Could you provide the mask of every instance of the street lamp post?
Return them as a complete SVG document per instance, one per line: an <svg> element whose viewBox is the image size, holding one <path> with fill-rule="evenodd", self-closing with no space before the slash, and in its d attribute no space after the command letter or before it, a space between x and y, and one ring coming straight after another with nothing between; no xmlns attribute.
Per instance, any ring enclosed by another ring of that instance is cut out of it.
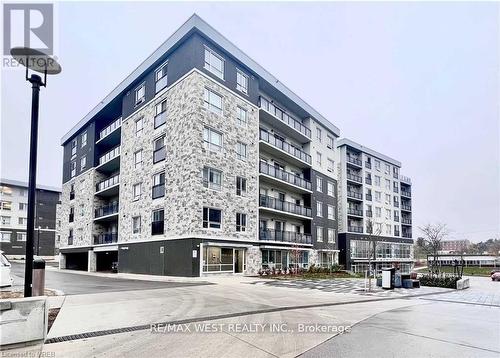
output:
<svg viewBox="0 0 500 358"><path fill-rule="evenodd" d="M37 151L38 127L39 103L39 94L41 86L45 87L47 82L47 74L54 75L61 72L61 67L54 58L37 50L24 47L11 48L11 55L18 63L26 67L26 80L32 84L31 126L30 141L29 175L28 192L27 234L26 247L24 297L32 297L33 264L34 244L36 185ZM44 74L44 81L38 74L32 74L28 78L28 69Z"/></svg>

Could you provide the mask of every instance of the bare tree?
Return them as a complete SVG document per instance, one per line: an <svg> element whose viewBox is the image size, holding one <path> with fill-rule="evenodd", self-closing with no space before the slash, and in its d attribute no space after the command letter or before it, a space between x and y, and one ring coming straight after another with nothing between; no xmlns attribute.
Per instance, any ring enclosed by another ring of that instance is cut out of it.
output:
<svg viewBox="0 0 500 358"><path fill-rule="evenodd" d="M438 274L439 272L438 262L439 252L441 249L441 244L443 239L448 235L449 231L447 228L446 224L427 224L424 226L419 228L423 235L417 239L417 245L420 246L429 256L429 254L433 256L433 263L434 264L430 265L427 255L427 264L430 268L432 273Z"/></svg>
<svg viewBox="0 0 500 358"><path fill-rule="evenodd" d="M372 259L375 260L376 258L377 243L378 243L377 237L381 236L382 228L382 224L378 225L374 230L374 221L369 217L366 221L366 230L368 234L369 242L368 264L369 270L368 276L369 280L369 284L368 291L371 292L372 288L372 272L374 276L374 269L372 266Z"/></svg>

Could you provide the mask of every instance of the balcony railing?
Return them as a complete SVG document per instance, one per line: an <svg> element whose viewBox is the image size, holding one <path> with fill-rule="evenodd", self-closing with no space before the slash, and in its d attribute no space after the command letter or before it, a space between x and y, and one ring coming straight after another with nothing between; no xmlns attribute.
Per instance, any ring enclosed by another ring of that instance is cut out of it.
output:
<svg viewBox="0 0 500 358"><path fill-rule="evenodd" d="M151 229L152 227L152 232L151 230L152 235L160 235L164 234L164 222L163 220L161 221L153 221L152 224Z"/></svg>
<svg viewBox="0 0 500 358"><path fill-rule="evenodd" d="M367 217L372 217L373 215L372 211L370 210L366 210L366 212L365 212Z"/></svg>
<svg viewBox="0 0 500 358"><path fill-rule="evenodd" d="M111 232L109 233L105 233L97 235L94 236L94 245L99 245L103 244L116 243L118 240L118 233L116 232Z"/></svg>
<svg viewBox="0 0 500 358"><path fill-rule="evenodd" d="M361 176L349 173L347 173L347 179L355 182L362 183L362 178Z"/></svg>
<svg viewBox="0 0 500 358"><path fill-rule="evenodd" d="M365 177L365 183L369 185L373 184L372 183L372 179L367 177Z"/></svg>
<svg viewBox="0 0 500 358"><path fill-rule="evenodd" d="M119 184L119 174L117 174L96 184L96 192L99 192L113 186L117 184Z"/></svg>
<svg viewBox="0 0 500 358"><path fill-rule="evenodd" d="M403 190L401 190L401 196L410 197L411 197L411 191Z"/></svg>
<svg viewBox="0 0 500 358"><path fill-rule="evenodd" d="M120 146L118 146L106 153L102 156L99 159L99 165L101 165L110 161L120 155Z"/></svg>
<svg viewBox="0 0 500 358"><path fill-rule="evenodd" d="M357 165L361 167L362 165L362 161L359 159L351 156L347 156L347 162L353 164Z"/></svg>
<svg viewBox="0 0 500 358"><path fill-rule="evenodd" d="M372 167L370 162L365 161L365 166L366 168L371 169L371 167Z"/></svg>
<svg viewBox="0 0 500 358"><path fill-rule="evenodd" d="M401 175L400 174L400 178L399 178L401 182L406 184L411 185L411 179L408 177Z"/></svg>
<svg viewBox="0 0 500 358"><path fill-rule="evenodd" d="M353 198L357 199L362 200L362 193L353 191L349 191L348 189L347 193L347 197Z"/></svg>
<svg viewBox="0 0 500 358"><path fill-rule="evenodd" d="M365 199L368 201L372 201L372 195L370 194L365 194Z"/></svg>
<svg viewBox="0 0 500 358"><path fill-rule="evenodd" d="M402 210L410 211L412 210L411 205L402 204L401 207Z"/></svg>
<svg viewBox="0 0 500 358"><path fill-rule="evenodd" d="M364 216L363 215L363 211L359 209L350 208L349 207L347 211L348 215Z"/></svg>
<svg viewBox="0 0 500 358"><path fill-rule="evenodd" d="M407 218L402 218L401 223L404 224L410 225L412 224L412 220Z"/></svg>
<svg viewBox="0 0 500 358"><path fill-rule="evenodd" d="M102 130L100 131L99 135L99 139L101 139L105 137L115 130L121 127L122 122L122 118L120 117Z"/></svg>
<svg viewBox="0 0 500 358"><path fill-rule="evenodd" d="M311 190L312 187L311 182L298 176L298 175L285 171L270 165L264 162L260 162L259 167L260 173L265 174L286 182L293 185L300 187L307 190Z"/></svg>
<svg viewBox="0 0 500 358"><path fill-rule="evenodd" d="M159 184L152 187L152 198L154 199L162 197L165 195L165 184L163 183Z"/></svg>
<svg viewBox="0 0 500 358"><path fill-rule="evenodd" d="M294 146L287 142L277 138L266 130L260 129L260 139L268 143L277 148L282 150L299 159L311 165L312 161L311 156L302 150Z"/></svg>
<svg viewBox="0 0 500 358"><path fill-rule="evenodd" d="M167 113L166 111L165 111L158 114L154 117L154 127L155 129L166 123Z"/></svg>
<svg viewBox="0 0 500 358"><path fill-rule="evenodd" d="M404 232L403 230L402 236L405 238L412 238L412 233L410 232Z"/></svg>
<svg viewBox="0 0 500 358"><path fill-rule="evenodd" d="M164 146L158 149L153 152L153 163L156 163L165 159L166 157L166 147Z"/></svg>
<svg viewBox="0 0 500 358"><path fill-rule="evenodd" d="M269 229L267 230L261 230L259 234L260 240L267 241L272 241L287 242L301 244L312 244L311 235L307 234L298 233L290 231L278 231Z"/></svg>
<svg viewBox="0 0 500 358"><path fill-rule="evenodd" d="M395 230L394 233L395 236L400 236L400 231L399 230Z"/></svg>
<svg viewBox="0 0 500 358"><path fill-rule="evenodd" d="M279 108L277 107L266 99L260 96L260 108L264 110L285 123L289 126L293 128L307 137L311 139L311 130L301 123L302 122L292 117Z"/></svg>
<svg viewBox="0 0 500 358"><path fill-rule="evenodd" d="M283 201L269 196L264 195L260 195L259 204L260 206L290 213L310 217L312 217L312 212L311 208L298 205L292 202Z"/></svg>
<svg viewBox="0 0 500 358"><path fill-rule="evenodd" d="M348 231L358 233L362 233L363 231L363 227L361 226L348 226Z"/></svg>
<svg viewBox="0 0 500 358"><path fill-rule="evenodd" d="M119 204L118 202L115 202L108 204L95 209L95 218L103 217L106 216L118 213L119 208Z"/></svg>

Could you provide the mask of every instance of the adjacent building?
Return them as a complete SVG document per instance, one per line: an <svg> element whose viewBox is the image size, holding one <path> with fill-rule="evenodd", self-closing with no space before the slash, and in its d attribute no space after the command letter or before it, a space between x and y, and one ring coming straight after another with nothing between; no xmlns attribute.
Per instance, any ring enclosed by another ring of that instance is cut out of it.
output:
<svg viewBox="0 0 500 358"><path fill-rule="evenodd" d="M312 264L327 266L339 262L338 233L339 212L337 187L340 130L195 14L68 133L61 139L64 152L62 201L60 212L61 230L61 267L93 271L108 270L117 265L119 272L189 276L197 276L218 273L253 274L267 268L306 267Z"/></svg>
<svg viewBox="0 0 500 358"><path fill-rule="evenodd" d="M355 272L365 272L368 268L370 260L375 266L376 270L395 265L399 267L402 272L409 272L414 264L413 251L411 208L411 183L409 178L400 175L401 162L347 139L342 139L337 142L339 158L338 162L339 204L339 242L341 262L346 268Z"/></svg>
<svg viewBox="0 0 500 358"><path fill-rule="evenodd" d="M0 249L9 257L14 258L20 258L25 257L26 243L26 239L28 195L28 183L6 179L0 179ZM56 208L60 202L61 189L47 186L39 185L36 191L35 226L34 245L34 254L38 256L52 257L57 253L56 214Z"/></svg>
<svg viewBox="0 0 500 358"><path fill-rule="evenodd" d="M469 248L471 244L469 240L465 239L458 239L454 240L443 240L441 243L441 248L440 253L447 254L462 254L466 252Z"/></svg>

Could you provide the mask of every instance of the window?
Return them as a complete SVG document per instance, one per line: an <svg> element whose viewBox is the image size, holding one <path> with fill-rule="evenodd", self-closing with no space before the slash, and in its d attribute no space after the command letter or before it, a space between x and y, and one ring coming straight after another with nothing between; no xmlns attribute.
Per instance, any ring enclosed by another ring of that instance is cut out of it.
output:
<svg viewBox="0 0 500 358"><path fill-rule="evenodd" d="M390 166L389 164L385 164L385 174L390 174Z"/></svg>
<svg viewBox="0 0 500 358"><path fill-rule="evenodd" d="M11 211L12 203L13 202L7 201L2 201L1 204L1 208L2 210Z"/></svg>
<svg viewBox="0 0 500 358"><path fill-rule="evenodd" d="M142 167L143 160L142 157L142 150L140 150L134 153L134 164L136 169Z"/></svg>
<svg viewBox="0 0 500 358"><path fill-rule="evenodd" d="M237 142L236 149L237 154L237 158L241 160L246 160L247 158L247 145L243 143L239 142Z"/></svg>
<svg viewBox="0 0 500 358"><path fill-rule="evenodd" d="M375 186L379 186L380 188L380 184L381 178L380 176L376 176L374 177L375 181Z"/></svg>
<svg viewBox="0 0 500 358"><path fill-rule="evenodd" d="M217 54L212 50L206 47L205 48L205 61L204 68L211 72L218 77L222 79L224 79L224 61L222 57Z"/></svg>
<svg viewBox="0 0 500 358"><path fill-rule="evenodd" d="M27 203L19 203L19 210L23 211L26 210L27 210Z"/></svg>
<svg viewBox="0 0 500 358"><path fill-rule="evenodd" d="M326 160L328 161L328 165L327 170L331 172L335 171L334 170L334 160L333 160L329 158Z"/></svg>
<svg viewBox="0 0 500 358"><path fill-rule="evenodd" d="M141 183L138 183L133 185L133 200L137 200L140 199L142 192L142 188Z"/></svg>
<svg viewBox="0 0 500 358"><path fill-rule="evenodd" d="M162 172L155 174L153 177L152 198L154 199L162 197L164 197L165 193L165 173L163 170Z"/></svg>
<svg viewBox="0 0 500 358"><path fill-rule="evenodd" d="M387 204L391 204L391 195L389 194L385 194L385 203Z"/></svg>
<svg viewBox="0 0 500 358"><path fill-rule="evenodd" d="M163 101L157 104L156 103L155 110L154 127L155 129L161 126L166 123L166 118L167 102L168 101L164 100Z"/></svg>
<svg viewBox="0 0 500 358"><path fill-rule="evenodd" d="M379 160L376 160L374 161L375 165L375 169L378 171L380 171L380 164L381 164Z"/></svg>
<svg viewBox="0 0 500 358"><path fill-rule="evenodd" d="M317 152L316 155L316 164L321 167L322 165L322 154L319 152Z"/></svg>
<svg viewBox="0 0 500 358"><path fill-rule="evenodd" d="M247 111L239 106L237 108L237 124L239 124L241 126L246 126L247 124Z"/></svg>
<svg viewBox="0 0 500 358"><path fill-rule="evenodd" d="M331 149L334 149L334 138L332 136L328 135L327 136L327 147Z"/></svg>
<svg viewBox="0 0 500 358"><path fill-rule="evenodd" d="M205 89L205 93L204 100L205 108L219 115L222 115L222 96L206 88Z"/></svg>
<svg viewBox="0 0 500 358"><path fill-rule="evenodd" d="M222 134L210 128L206 127L205 126L203 133L205 148L212 151L221 151L222 149Z"/></svg>
<svg viewBox="0 0 500 358"><path fill-rule="evenodd" d="M216 190L221 190L222 180L222 172L213 168L208 167L204 167L202 176L203 178L203 183L204 187Z"/></svg>
<svg viewBox="0 0 500 358"><path fill-rule="evenodd" d="M12 194L12 189L10 187L4 186L0 186L0 194L5 195L11 196Z"/></svg>
<svg viewBox="0 0 500 358"><path fill-rule="evenodd" d="M317 203L317 215L318 217L322 217L323 215L323 203L319 201Z"/></svg>
<svg viewBox="0 0 500 358"><path fill-rule="evenodd" d="M135 128L136 136L138 136L142 133L143 129L143 118L141 117L135 121Z"/></svg>
<svg viewBox="0 0 500 358"><path fill-rule="evenodd" d="M376 191L375 194L375 201L377 202L381 202L381 192Z"/></svg>
<svg viewBox="0 0 500 358"><path fill-rule="evenodd" d="M80 161L80 164L81 170L85 168L86 167L87 157L85 156L83 156Z"/></svg>
<svg viewBox="0 0 500 358"><path fill-rule="evenodd" d="M335 241L335 230L331 228L328 228L327 235L329 236L327 237L328 243L334 243Z"/></svg>
<svg viewBox="0 0 500 358"><path fill-rule="evenodd" d="M236 213L236 231L238 232L242 232L246 231L247 219L247 215L242 213Z"/></svg>
<svg viewBox="0 0 500 358"><path fill-rule="evenodd" d="M204 207L203 210L203 228L211 228L220 229L221 227L222 215L222 211L219 209Z"/></svg>
<svg viewBox="0 0 500 358"><path fill-rule="evenodd" d="M152 213L152 235L160 235L164 234L164 209L157 209L159 210L154 210Z"/></svg>
<svg viewBox="0 0 500 358"><path fill-rule="evenodd" d="M165 159L166 155L165 142L166 135L163 135L158 138L154 140L153 147L153 163L157 163Z"/></svg>
<svg viewBox="0 0 500 358"><path fill-rule="evenodd" d="M322 131L321 129L317 127L316 130L316 137L319 142L323 141L322 140Z"/></svg>
<svg viewBox="0 0 500 358"><path fill-rule="evenodd" d="M328 205L327 208L328 219L333 220L335 220L334 207L333 205Z"/></svg>
<svg viewBox="0 0 500 358"><path fill-rule="evenodd" d="M248 76L241 71L237 69L237 90L238 90L243 93L246 94L248 93Z"/></svg>
<svg viewBox="0 0 500 358"><path fill-rule="evenodd" d="M375 207L375 213L377 218L381 218L381 208L379 207Z"/></svg>
<svg viewBox="0 0 500 358"><path fill-rule="evenodd" d="M0 242L10 242L11 240L11 233L9 232L0 232Z"/></svg>
<svg viewBox="0 0 500 358"><path fill-rule="evenodd" d="M387 179L385 179L385 189L387 190L391 190L391 180Z"/></svg>
<svg viewBox="0 0 500 358"><path fill-rule="evenodd" d="M72 161L70 164L70 172L71 170L70 174L72 178L73 177L76 175L76 161Z"/></svg>
<svg viewBox="0 0 500 358"><path fill-rule="evenodd" d="M236 179L236 195L241 196L245 194L246 192L247 179L242 177L237 176Z"/></svg>
<svg viewBox="0 0 500 358"><path fill-rule="evenodd" d="M317 226L316 231L316 235L317 233L316 238L317 242L322 242L323 240L323 227Z"/></svg>
<svg viewBox="0 0 500 358"><path fill-rule="evenodd" d="M392 228L390 224L386 224L386 234L391 235L391 230Z"/></svg>
<svg viewBox="0 0 500 358"><path fill-rule="evenodd" d="M26 240L27 234L25 233L19 232L18 231L16 240L21 242L25 242Z"/></svg>
<svg viewBox="0 0 500 358"><path fill-rule="evenodd" d="M4 225L10 225L11 222L11 218L8 216L2 216L1 219L1 224Z"/></svg>
<svg viewBox="0 0 500 358"><path fill-rule="evenodd" d="M133 234L136 234L141 232L141 217L139 216L134 216L136 217L132 217L132 224Z"/></svg>
<svg viewBox="0 0 500 358"><path fill-rule="evenodd" d="M77 140L76 138L72 140L71 145L71 157L72 157L76 156L77 146Z"/></svg>
<svg viewBox="0 0 500 358"><path fill-rule="evenodd" d="M166 62L159 67L155 72L155 89L156 93L157 93L167 86L167 71L168 67Z"/></svg>
<svg viewBox="0 0 500 358"><path fill-rule="evenodd" d="M319 192L323 192L323 179L321 177L317 176L316 179L316 190Z"/></svg>
<svg viewBox="0 0 500 358"><path fill-rule="evenodd" d="M82 133L81 138L81 147L82 147L86 146L87 142L87 131L86 131Z"/></svg>
<svg viewBox="0 0 500 358"><path fill-rule="evenodd" d="M21 225L26 225L27 223L27 218L25 218L19 217L18 220L18 224Z"/></svg>
<svg viewBox="0 0 500 358"><path fill-rule="evenodd" d="M385 209L386 213L385 214L385 219L390 220L391 218L391 210L389 209Z"/></svg>
<svg viewBox="0 0 500 358"><path fill-rule="evenodd" d="M328 181L327 186L327 194L330 196L335 197L335 187L333 182Z"/></svg>
<svg viewBox="0 0 500 358"><path fill-rule="evenodd" d="M141 103L145 100L145 83L142 83L135 91L135 104L136 106Z"/></svg>

